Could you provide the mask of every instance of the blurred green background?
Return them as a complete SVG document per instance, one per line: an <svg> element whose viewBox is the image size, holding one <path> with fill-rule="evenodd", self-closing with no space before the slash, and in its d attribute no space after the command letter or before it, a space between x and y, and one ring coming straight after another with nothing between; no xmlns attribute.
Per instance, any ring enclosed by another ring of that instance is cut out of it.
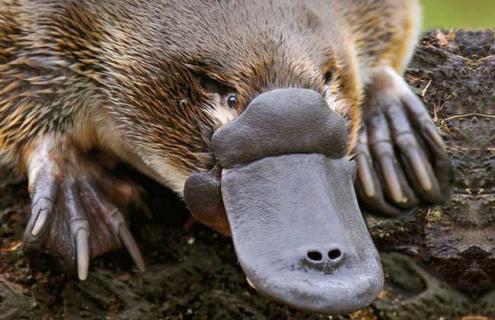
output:
<svg viewBox="0 0 495 320"><path fill-rule="evenodd" d="M433 28L472 28L477 29L482 28L495 27L495 0L421 0L424 8L423 19L423 25L425 31Z"/></svg>

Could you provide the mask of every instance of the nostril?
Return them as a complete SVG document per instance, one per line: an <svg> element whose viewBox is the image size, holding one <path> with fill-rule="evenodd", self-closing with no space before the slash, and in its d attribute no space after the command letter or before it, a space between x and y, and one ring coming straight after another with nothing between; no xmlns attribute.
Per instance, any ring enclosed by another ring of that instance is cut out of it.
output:
<svg viewBox="0 0 495 320"><path fill-rule="evenodd" d="M328 252L328 256L330 260L335 260L339 259L342 255L341 251L338 249L333 249Z"/></svg>
<svg viewBox="0 0 495 320"><path fill-rule="evenodd" d="M307 255L308 259L312 261L317 262L321 261L323 259L323 255L318 251L314 251L314 250L312 251L308 251Z"/></svg>

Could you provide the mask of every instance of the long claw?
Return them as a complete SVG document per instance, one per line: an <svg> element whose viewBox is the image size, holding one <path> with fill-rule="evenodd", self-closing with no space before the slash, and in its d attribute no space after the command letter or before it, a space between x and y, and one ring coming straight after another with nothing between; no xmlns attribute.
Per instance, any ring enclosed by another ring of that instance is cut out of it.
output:
<svg viewBox="0 0 495 320"><path fill-rule="evenodd" d="M70 220L70 226L71 234L75 242L74 242L76 261L79 279L84 281L87 277L89 268L90 256L90 249L89 238L90 226L86 216L84 208L83 208L79 194L79 185L70 182L67 182L64 186L64 190L66 206Z"/></svg>
<svg viewBox="0 0 495 320"><path fill-rule="evenodd" d="M361 154L356 155L356 159L358 167L358 177L360 182L367 197L371 198L375 196L376 192L371 171L369 165L368 161L365 155Z"/></svg>
<svg viewBox="0 0 495 320"><path fill-rule="evenodd" d="M31 233L32 233L33 236L38 236L43 230L46 225L48 219L49 213L50 212L48 208L40 211L37 217L33 228Z"/></svg>
<svg viewBox="0 0 495 320"><path fill-rule="evenodd" d="M405 198L401 187L399 178L396 173L394 168L395 168L394 162L392 158L388 156L386 156L381 159L380 163L384 177L392 198L397 203L406 203L408 198Z"/></svg>
<svg viewBox="0 0 495 320"><path fill-rule="evenodd" d="M131 233L125 224L121 224L118 229L118 233L119 237L128 251L140 271L143 272L145 271L145 267L144 260L138 247Z"/></svg>
<svg viewBox="0 0 495 320"><path fill-rule="evenodd" d="M433 184L428 171L418 150L414 148L407 150L409 159L416 177L417 177L419 183L423 190L428 192L432 190Z"/></svg>
<svg viewBox="0 0 495 320"><path fill-rule="evenodd" d="M89 246L89 235L86 229L78 229L76 237L76 246L77 262L78 276L80 280L86 280L88 274L90 257Z"/></svg>
<svg viewBox="0 0 495 320"><path fill-rule="evenodd" d="M103 216L107 224L112 227L113 233L118 236L128 251L140 271L145 272L145 267L144 260L136 243L131 233L125 224L125 220L120 211L114 204L104 197L103 197L96 192L96 187L92 184L86 181L83 185L86 195L90 199L91 206Z"/></svg>
<svg viewBox="0 0 495 320"><path fill-rule="evenodd" d="M33 219L35 219L31 231L31 235L36 237L41 234L46 226L53 209L53 203L59 190L58 184L53 177L43 175L38 178L33 187L32 196L32 206L31 210Z"/></svg>

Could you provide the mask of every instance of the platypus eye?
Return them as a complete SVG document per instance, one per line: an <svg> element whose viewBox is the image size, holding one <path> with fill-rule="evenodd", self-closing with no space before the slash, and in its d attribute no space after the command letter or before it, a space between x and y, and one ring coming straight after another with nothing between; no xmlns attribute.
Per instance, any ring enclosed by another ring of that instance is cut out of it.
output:
<svg viewBox="0 0 495 320"><path fill-rule="evenodd" d="M229 94L227 98L227 103L229 107L233 108L237 107L238 99L236 94Z"/></svg>
<svg viewBox="0 0 495 320"><path fill-rule="evenodd" d="M324 79L325 84L328 84L332 82L334 78L334 74L333 70L328 70L330 71L325 72L323 77Z"/></svg>

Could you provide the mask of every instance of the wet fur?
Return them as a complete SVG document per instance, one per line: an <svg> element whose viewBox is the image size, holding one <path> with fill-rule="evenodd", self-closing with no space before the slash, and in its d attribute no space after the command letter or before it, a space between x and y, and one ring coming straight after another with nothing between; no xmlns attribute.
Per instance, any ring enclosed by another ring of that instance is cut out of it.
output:
<svg viewBox="0 0 495 320"><path fill-rule="evenodd" d="M214 130L240 113L254 97L273 88L293 87L310 88L325 95L330 106L350 118L350 150L354 144L359 127L364 97L369 84L384 67L390 66L401 74L410 57L417 37L419 9L416 1L375 0L346 0L279 1L133 0L87 0L81 1L47 0L30 1L0 0L0 154L5 161L24 171L29 154L36 149L36 140L48 134L70 135L83 150L101 148L136 166L180 194L185 180L191 173L210 169L214 161L209 150L209 140ZM238 92L239 106L233 110L221 101L222 94L231 91Z"/></svg>

